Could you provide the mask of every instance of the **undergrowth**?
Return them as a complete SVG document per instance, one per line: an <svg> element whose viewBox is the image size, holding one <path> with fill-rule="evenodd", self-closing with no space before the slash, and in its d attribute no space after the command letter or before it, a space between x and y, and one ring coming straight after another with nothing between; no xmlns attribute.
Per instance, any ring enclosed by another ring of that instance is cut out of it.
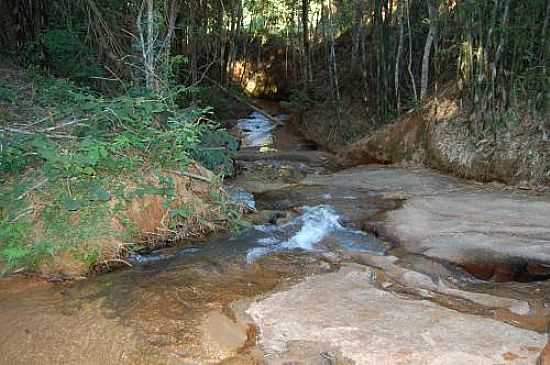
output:
<svg viewBox="0 0 550 365"><path fill-rule="evenodd" d="M133 92L113 98L107 98L65 80L54 79L33 73L25 75L25 83L19 84L7 78L0 81L0 191L0 272L5 273L20 269L33 269L61 254L69 254L88 267L98 264L103 254L100 242L115 239L120 242L130 242L135 232L131 223L123 216L125 207L133 199L150 193L162 196L173 220L186 220L194 214L190 207L174 205L174 189L168 172L183 172L195 160L221 175L232 173L231 154L237 150L237 142L208 117L212 114L210 108L182 107L177 104L178 95L189 91L183 88L175 88L171 94L163 97ZM213 192L212 203L218 205L231 223L239 220L238 210ZM116 216L122 222L127 222L124 230L113 230L112 218ZM155 176L155 183L150 182L149 176ZM139 244L130 246L139 249Z"/></svg>

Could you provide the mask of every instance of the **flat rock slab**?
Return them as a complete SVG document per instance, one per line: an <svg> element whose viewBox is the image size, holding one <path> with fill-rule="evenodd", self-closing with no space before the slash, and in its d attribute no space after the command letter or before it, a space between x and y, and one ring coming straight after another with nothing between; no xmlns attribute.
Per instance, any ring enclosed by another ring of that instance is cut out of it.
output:
<svg viewBox="0 0 550 365"><path fill-rule="evenodd" d="M413 197L406 202L402 208L389 213L386 228L397 236L404 247L409 251L456 262L462 262L478 255L481 262L495 259L495 255L503 260L512 257L544 262L550 262L550 200L537 200L527 197L512 197L502 192L491 192L477 191L471 192L450 193L433 196Z"/></svg>
<svg viewBox="0 0 550 365"><path fill-rule="evenodd" d="M308 185L323 185L370 190L377 192L391 198L407 198L413 196L420 196L437 194L462 190L468 187L462 180L449 176L443 175L429 169L419 168L410 169L375 166L361 166L354 168L346 169L330 175L308 176L302 183Z"/></svg>
<svg viewBox="0 0 550 365"><path fill-rule="evenodd" d="M533 276L550 274L550 244L550 196L541 194L534 196L523 192L498 190L481 184L473 184L426 169L410 169L374 166L348 169L329 176L311 176L306 179L305 184L333 186L371 190L387 197L400 197L406 200L402 208L389 212L383 226L387 234L409 251L467 266L479 277L487 279L500 275L500 281L513 280L517 267ZM485 272L482 265L487 265ZM509 267L502 268L502 264Z"/></svg>
<svg viewBox="0 0 550 365"><path fill-rule="evenodd" d="M252 304L247 312L257 324L260 331L259 344L266 353L266 362L274 364L291 361L302 361L303 354L308 352L307 348L334 353L358 364L411 364L434 365L465 364L469 365L502 364L535 364L537 357L546 343L546 336L483 317L461 313L441 307L428 301L403 298L376 288L372 283L374 272L368 269L353 266L345 267L338 272L311 277L286 291L279 292Z"/></svg>

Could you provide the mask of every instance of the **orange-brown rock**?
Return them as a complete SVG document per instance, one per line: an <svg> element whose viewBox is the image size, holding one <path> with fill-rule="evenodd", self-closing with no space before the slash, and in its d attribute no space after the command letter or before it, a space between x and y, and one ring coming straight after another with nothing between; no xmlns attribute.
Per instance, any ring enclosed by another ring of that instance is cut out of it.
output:
<svg viewBox="0 0 550 365"><path fill-rule="evenodd" d="M538 365L550 365L550 343L549 341L543 349L541 353L538 361Z"/></svg>

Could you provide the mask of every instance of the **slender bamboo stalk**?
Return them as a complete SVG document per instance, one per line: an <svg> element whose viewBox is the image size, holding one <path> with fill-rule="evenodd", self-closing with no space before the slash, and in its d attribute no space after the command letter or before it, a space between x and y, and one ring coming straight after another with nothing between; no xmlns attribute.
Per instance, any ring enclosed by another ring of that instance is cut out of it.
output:
<svg viewBox="0 0 550 365"><path fill-rule="evenodd" d="M433 2L433 0L426 0L427 2L429 14L429 31L426 40L424 51L422 64L421 83L421 88L420 99L424 100L427 95L428 91L430 70L430 56L433 44L435 39L437 35L437 21L438 12L437 8Z"/></svg>
<svg viewBox="0 0 550 365"><path fill-rule="evenodd" d="M396 110L399 116L401 108L401 102L399 89L400 73L400 61L404 44L404 36L403 11L401 2L397 2L397 20L399 27L399 38L397 52L395 60L394 81L395 94L396 102Z"/></svg>
<svg viewBox="0 0 550 365"><path fill-rule="evenodd" d="M408 35L409 55L408 70L410 77L413 91L413 95L415 103L418 101L418 96L416 87L416 83L414 75L412 68L413 51L412 40L412 31L410 21L410 7L409 0L405 0L406 4L407 16Z"/></svg>

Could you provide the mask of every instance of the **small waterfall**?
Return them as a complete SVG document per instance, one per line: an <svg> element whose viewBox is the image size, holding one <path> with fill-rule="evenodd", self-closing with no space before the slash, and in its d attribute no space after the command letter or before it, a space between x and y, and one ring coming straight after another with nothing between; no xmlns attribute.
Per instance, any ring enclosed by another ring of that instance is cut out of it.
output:
<svg viewBox="0 0 550 365"><path fill-rule="evenodd" d="M256 226L255 230L264 234L265 236L257 240L257 246L247 250L247 261L251 262L259 257L273 252L296 249L309 251L326 249L321 243L330 239L343 250L366 251L383 254L387 248L373 236L361 231L344 227L340 222L341 218L333 207L329 205L320 205L312 207L303 207L302 214L286 224L280 225L268 225Z"/></svg>

